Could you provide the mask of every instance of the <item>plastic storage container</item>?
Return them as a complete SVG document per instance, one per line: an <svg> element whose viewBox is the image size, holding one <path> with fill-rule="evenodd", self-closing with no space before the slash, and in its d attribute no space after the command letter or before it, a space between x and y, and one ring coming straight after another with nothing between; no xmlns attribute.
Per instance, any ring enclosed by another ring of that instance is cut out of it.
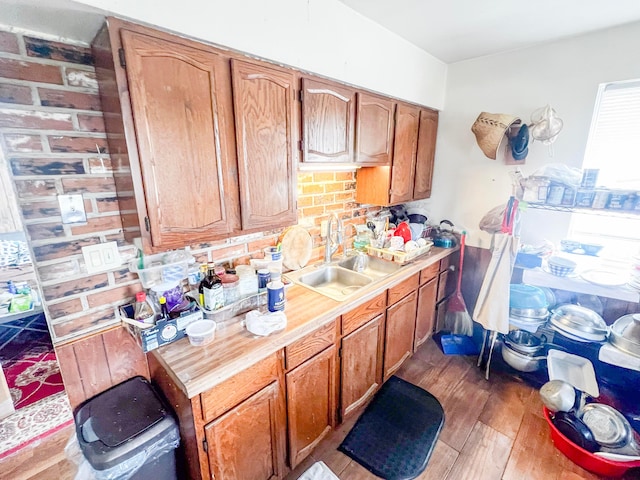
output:
<svg viewBox="0 0 640 480"><path fill-rule="evenodd" d="M212 342L215 337L216 324L213 320L200 320L192 323L187 326L186 330L191 346L204 346Z"/></svg>
<svg viewBox="0 0 640 480"><path fill-rule="evenodd" d="M164 283L178 283L185 278L187 278L189 264L194 263L195 259L190 254L183 250L178 250L154 255L145 256L142 260L138 259L132 260L129 264L129 270L133 273L137 274L144 288L148 289L156 285Z"/></svg>
<svg viewBox="0 0 640 480"><path fill-rule="evenodd" d="M78 443L87 461L94 471L94 476L101 480L127 478L138 480L173 480L178 478L176 468L176 449L179 444L179 432L177 424L164 401L145 378L137 376L115 386L86 401L78 407L74 414Z"/></svg>

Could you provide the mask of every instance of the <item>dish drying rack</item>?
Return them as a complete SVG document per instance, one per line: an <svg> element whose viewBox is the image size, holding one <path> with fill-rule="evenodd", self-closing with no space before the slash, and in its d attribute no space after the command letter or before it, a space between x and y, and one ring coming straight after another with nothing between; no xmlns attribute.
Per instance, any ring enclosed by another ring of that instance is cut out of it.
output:
<svg viewBox="0 0 640 480"><path fill-rule="evenodd" d="M372 245L367 246L367 253L372 256L384 259L384 260L393 261L401 265L405 265L414 259L430 251L430 250L433 245L433 241L429 241L424 245L410 252L407 252L382 248L373 247Z"/></svg>

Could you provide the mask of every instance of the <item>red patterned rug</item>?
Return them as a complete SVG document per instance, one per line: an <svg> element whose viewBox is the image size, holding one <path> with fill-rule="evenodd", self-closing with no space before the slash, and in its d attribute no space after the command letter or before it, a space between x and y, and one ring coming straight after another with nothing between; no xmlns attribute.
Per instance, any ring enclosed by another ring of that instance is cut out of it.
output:
<svg viewBox="0 0 640 480"><path fill-rule="evenodd" d="M34 349L24 357L4 369L5 375L16 410L32 404L42 399L64 391L64 386L54 351L49 350L45 351Z"/></svg>

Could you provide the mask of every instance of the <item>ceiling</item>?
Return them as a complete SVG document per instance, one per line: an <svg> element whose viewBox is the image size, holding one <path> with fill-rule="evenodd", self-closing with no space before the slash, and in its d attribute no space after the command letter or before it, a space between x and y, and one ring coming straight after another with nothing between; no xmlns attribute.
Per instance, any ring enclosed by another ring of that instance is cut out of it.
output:
<svg viewBox="0 0 640 480"><path fill-rule="evenodd" d="M339 0L344 4L397 34L446 63L450 63L518 49L629 23L640 21L640 2L636 0L615 0L611 3L604 0L539 0L526 2L510 0L492 0L483 2L476 0ZM68 41L88 44L102 24L103 16L98 10L69 0L0 0L0 23L10 26L50 35ZM616 8L606 8L613 4Z"/></svg>
<svg viewBox="0 0 640 480"><path fill-rule="evenodd" d="M450 63L523 48L572 36L633 22L640 21L640 2L636 0L547 0L524 1L506 0L339 0L345 4L395 33L446 63Z"/></svg>

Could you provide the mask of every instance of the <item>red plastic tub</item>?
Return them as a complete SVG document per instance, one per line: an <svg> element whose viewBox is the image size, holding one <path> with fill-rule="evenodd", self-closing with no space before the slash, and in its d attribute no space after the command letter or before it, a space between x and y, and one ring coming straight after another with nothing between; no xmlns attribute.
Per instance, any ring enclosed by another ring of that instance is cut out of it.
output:
<svg viewBox="0 0 640 480"><path fill-rule="evenodd" d="M551 429L551 439L557 449L576 464L585 469L593 473L607 477L621 477L630 469L636 467L640 467L640 461L628 462L620 462L614 461L597 456L578 446L572 442L559 431L551 421L551 412L545 407L543 407L544 415Z"/></svg>

